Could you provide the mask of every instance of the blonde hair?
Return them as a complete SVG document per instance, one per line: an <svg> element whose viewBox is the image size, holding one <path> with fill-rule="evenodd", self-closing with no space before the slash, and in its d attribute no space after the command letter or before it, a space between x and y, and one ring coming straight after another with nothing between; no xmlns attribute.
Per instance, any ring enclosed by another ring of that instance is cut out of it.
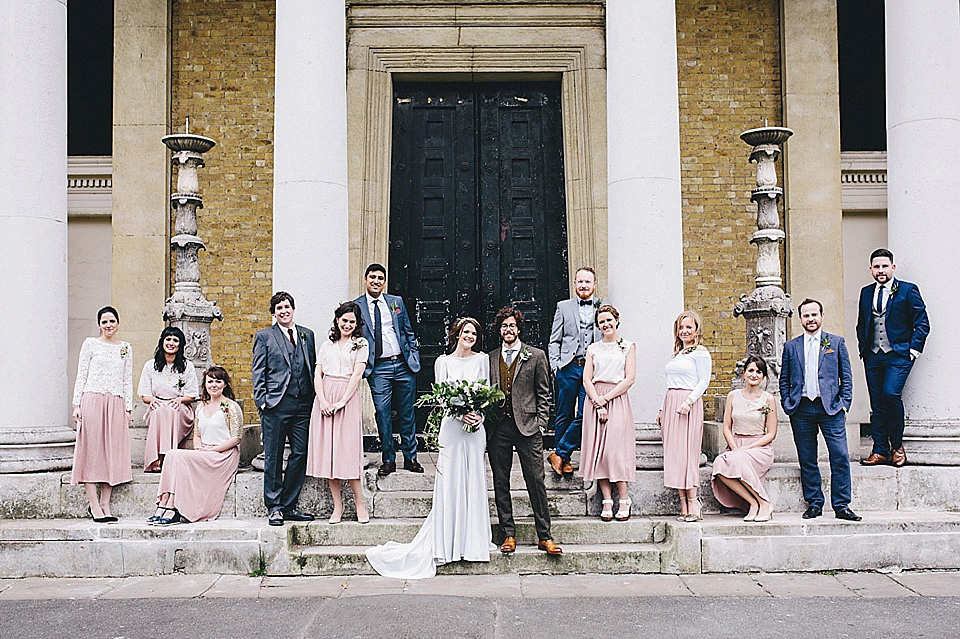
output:
<svg viewBox="0 0 960 639"><path fill-rule="evenodd" d="M675 355L681 351L684 347L683 341L679 337L680 326L683 319L688 318L693 320L696 328L695 339L695 346L699 346L702 342L703 336L702 322L700 316L694 310L683 310L677 317L674 323L674 334L675 338L674 351Z"/></svg>

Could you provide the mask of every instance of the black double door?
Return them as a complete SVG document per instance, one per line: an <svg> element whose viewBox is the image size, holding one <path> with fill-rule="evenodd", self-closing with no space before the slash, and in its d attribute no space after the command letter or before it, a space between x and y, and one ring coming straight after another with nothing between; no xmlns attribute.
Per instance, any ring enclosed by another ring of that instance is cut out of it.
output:
<svg viewBox="0 0 960 639"><path fill-rule="evenodd" d="M405 297L421 346L422 371L418 377L419 390L430 389L435 358L445 352L446 331L455 319L465 315L477 318L484 327L483 348L488 351L500 342L491 325L498 308L512 303L526 315L523 341L546 349L556 301L567 297L568 268L559 83L435 84L399 84L394 85L394 100L388 289Z"/></svg>

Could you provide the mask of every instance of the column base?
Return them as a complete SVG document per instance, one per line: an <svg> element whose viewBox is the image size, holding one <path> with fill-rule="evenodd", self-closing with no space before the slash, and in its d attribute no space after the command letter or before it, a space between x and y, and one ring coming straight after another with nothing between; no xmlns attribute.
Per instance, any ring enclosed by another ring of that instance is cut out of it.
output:
<svg viewBox="0 0 960 639"><path fill-rule="evenodd" d="M0 427L0 473L17 473L65 470L72 468L76 435L74 430L66 426L39 427L35 426L23 426L21 427Z"/></svg>
<svg viewBox="0 0 960 639"><path fill-rule="evenodd" d="M635 425L636 435L636 468L640 470L663 470L664 453L660 427L655 424L647 424L641 423ZM701 452L699 465L704 466L708 460L707 455Z"/></svg>

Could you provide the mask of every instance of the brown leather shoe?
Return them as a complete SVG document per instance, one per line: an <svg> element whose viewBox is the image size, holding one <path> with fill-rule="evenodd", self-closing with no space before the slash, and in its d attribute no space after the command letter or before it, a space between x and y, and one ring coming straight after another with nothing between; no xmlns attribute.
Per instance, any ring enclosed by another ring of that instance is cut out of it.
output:
<svg viewBox="0 0 960 639"><path fill-rule="evenodd" d="M500 546L500 552L504 554L510 554L515 552L516 548L516 538L511 536L505 538L503 542Z"/></svg>
<svg viewBox="0 0 960 639"><path fill-rule="evenodd" d="M896 467L903 467L907 460L905 451L902 446L892 452L892 465Z"/></svg>
<svg viewBox="0 0 960 639"><path fill-rule="evenodd" d="M889 463L889 458L883 455L876 453L872 453L868 458L860 460L860 464L864 466L869 466L884 465Z"/></svg>
<svg viewBox="0 0 960 639"><path fill-rule="evenodd" d="M396 466L395 462L383 462L378 470L377 474L381 477L385 477L391 474L396 471Z"/></svg>
<svg viewBox="0 0 960 639"><path fill-rule="evenodd" d="M542 540L538 542L538 549L544 551L549 555L562 555L563 551L561 547L556 544L551 538L546 540Z"/></svg>
<svg viewBox="0 0 960 639"><path fill-rule="evenodd" d="M563 460L562 469L562 473L565 475L573 475L574 470L569 460Z"/></svg>
<svg viewBox="0 0 960 639"><path fill-rule="evenodd" d="M550 453L547 458L547 459L554 471L554 472L561 476L563 471L563 459L555 453Z"/></svg>

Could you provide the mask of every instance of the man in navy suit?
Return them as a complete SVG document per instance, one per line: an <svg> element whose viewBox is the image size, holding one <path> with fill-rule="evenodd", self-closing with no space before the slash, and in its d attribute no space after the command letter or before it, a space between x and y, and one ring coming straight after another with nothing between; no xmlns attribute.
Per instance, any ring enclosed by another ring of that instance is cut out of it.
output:
<svg viewBox="0 0 960 639"><path fill-rule="evenodd" d="M417 445L415 430L414 407L416 391L416 374L420 369L419 345L402 298L398 296L386 294L386 268L376 262L366 268L364 278L366 293L355 300L363 316L366 338L371 345L368 362L364 374L368 379L375 408L376 418L382 449L382 462L377 475L386 476L396 471L396 456L393 432L392 408L397 412L397 431L400 435L405 470L422 474L423 468L416 459Z"/></svg>
<svg viewBox="0 0 960 639"><path fill-rule="evenodd" d="M871 406L872 454L861 461L861 465L870 466L891 463L898 468L906 464L906 454L903 446L904 414L902 392L913 364L922 351L929 331L929 322L924 303L917 285L894 278L895 266L892 252L884 248L878 248L870 256L870 271L875 283L864 287L860 295L857 331L859 354L864 363L866 377Z"/></svg>
<svg viewBox="0 0 960 639"><path fill-rule="evenodd" d="M779 384L782 405L791 422L800 465L803 494L808 507L802 516L806 520L822 515L824 500L818 463L818 431L822 433L828 449L831 472L831 502L837 518L853 521L862 520L849 507L851 499L851 477L844 416L851 405L853 385L849 358L843 337L821 331L823 309L820 301L805 299L798 308L804 334L789 341L784 346Z"/></svg>

